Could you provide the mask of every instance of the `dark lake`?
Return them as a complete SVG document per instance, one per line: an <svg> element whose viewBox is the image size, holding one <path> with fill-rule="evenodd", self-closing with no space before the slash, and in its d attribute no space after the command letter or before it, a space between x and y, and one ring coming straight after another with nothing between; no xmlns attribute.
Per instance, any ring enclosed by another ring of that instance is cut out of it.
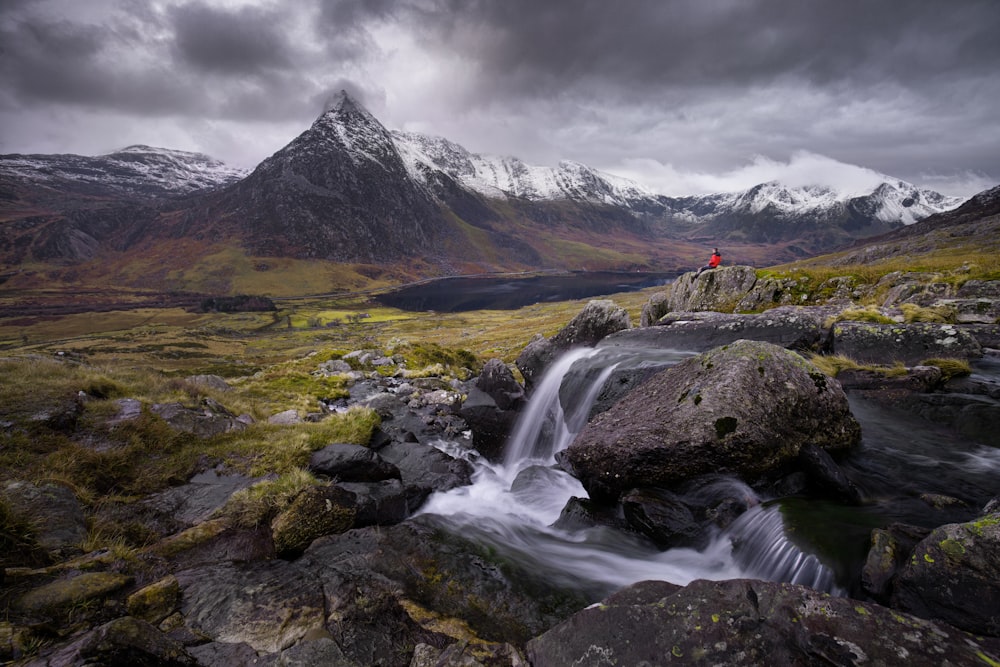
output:
<svg viewBox="0 0 1000 667"><path fill-rule="evenodd" d="M677 277L678 273L647 273L581 272L572 274L538 275L526 277L494 276L447 278L402 288L392 292L376 296L375 300L384 305L410 311L457 312L484 309L510 310L541 302L554 302L609 295L667 284Z"/></svg>

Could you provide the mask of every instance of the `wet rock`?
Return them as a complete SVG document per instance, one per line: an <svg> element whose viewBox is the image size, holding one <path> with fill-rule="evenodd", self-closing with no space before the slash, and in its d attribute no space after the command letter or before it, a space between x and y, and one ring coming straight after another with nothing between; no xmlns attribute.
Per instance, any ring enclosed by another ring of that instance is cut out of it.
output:
<svg viewBox="0 0 1000 667"><path fill-rule="evenodd" d="M562 510L559 517L551 526L557 529L568 531L577 531L598 526L603 526L622 531L631 531L632 529L625 520L618 505L610 508L606 505L597 504L588 498L571 497Z"/></svg>
<svg viewBox="0 0 1000 667"><path fill-rule="evenodd" d="M166 636L147 622L131 617L124 617L109 622L87 633L83 637L48 657L35 663L54 667L64 665L94 665L148 667L188 667L198 664L182 645Z"/></svg>
<svg viewBox="0 0 1000 667"><path fill-rule="evenodd" d="M799 467L806 475L809 482L808 490L813 496L828 497L850 505L857 505L861 503L861 495L859 491L828 452L811 443L804 443L800 449L798 456Z"/></svg>
<svg viewBox="0 0 1000 667"><path fill-rule="evenodd" d="M316 577L293 564L280 560L240 564L221 564L179 572L177 577L182 593L182 613L187 627L191 632L213 641L232 643L246 643L258 652L273 653L290 647L310 632L324 629L325 605L322 587Z"/></svg>
<svg viewBox="0 0 1000 667"><path fill-rule="evenodd" d="M564 459L594 499L613 502L623 490L639 487L672 487L696 476L711 473L728 473L752 484L782 472L796 461L801 447L808 442L827 450L847 450L860 440L860 428L850 412L845 394L837 383L796 354L765 342L740 341L672 366L647 381L640 392L632 392L608 410L594 418L568 447Z"/></svg>
<svg viewBox="0 0 1000 667"><path fill-rule="evenodd" d="M194 657L198 665L208 667L224 667L242 665L259 665L263 667L267 667L274 664L274 662L261 658L255 650L246 643L216 642L210 642L193 646L187 649L190 655Z"/></svg>
<svg viewBox="0 0 1000 667"><path fill-rule="evenodd" d="M885 604L889 601L892 591L892 581L909 560L917 543L928 535L928 529L898 523L894 523L883 529L872 530L871 545L861 572L861 582L863 590L879 602Z"/></svg>
<svg viewBox="0 0 1000 667"><path fill-rule="evenodd" d="M11 481L0 487L0 493L8 504L14 516L31 525L34 542L54 560L81 553L80 545L87 536L86 521L81 504L69 488L54 484L37 485L23 481Z"/></svg>
<svg viewBox="0 0 1000 667"><path fill-rule="evenodd" d="M645 664L732 665L887 665L940 666L945 655L952 664L977 664L997 660L1000 641L975 638L946 625L903 614L873 604L822 595L804 586L738 579L718 582L699 580L653 601L632 601L624 594L584 610L527 643L527 656L533 667L561 667L565 665ZM645 589L651 583L642 581L631 588Z"/></svg>
<svg viewBox="0 0 1000 667"><path fill-rule="evenodd" d="M559 584L518 563L509 545L496 543L487 533L472 526L463 528L460 535L440 524L445 520L429 515L421 515L404 523L386 528L353 530L341 535L324 537L314 542L299 561L322 577L331 611L355 603L356 595L334 596L337 582L341 580L344 591L356 590L360 579L364 591L379 581L388 582L422 607L445 616L463 619L480 639L492 642L508 642L519 645L586 605L585 596L566 592ZM364 627L363 619L380 612L379 623L392 622L415 638L408 621L394 612L389 600L380 598L376 588L366 602L330 615L349 614L361 633ZM438 637L433 641L419 640L443 648L455 640ZM338 643L356 660L363 656L348 649L338 636Z"/></svg>
<svg viewBox="0 0 1000 667"><path fill-rule="evenodd" d="M624 494L620 501L626 520L631 527L649 538L661 549L684 546L698 548L704 548L708 537L690 509L677 495L662 489L636 489Z"/></svg>
<svg viewBox="0 0 1000 667"><path fill-rule="evenodd" d="M897 397L894 404L910 411L931 423L948 426L969 439L994 447L1000 447L1000 429L996 429L1000 421L1000 400L992 397L953 393L935 393L931 394L907 394Z"/></svg>
<svg viewBox="0 0 1000 667"><path fill-rule="evenodd" d="M466 460L454 458L437 448L415 442L400 443L394 442L378 450L381 457L397 467L400 471L403 484L407 490L408 504L410 511L415 511L432 491L445 491L470 484L473 471L472 465Z"/></svg>
<svg viewBox="0 0 1000 667"><path fill-rule="evenodd" d="M276 552L279 556L287 558L299 556L313 540L324 535L340 533L353 527L357 510L354 494L340 487L332 485L307 488L296 496L289 506L274 518L271 525Z"/></svg>
<svg viewBox="0 0 1000 667"><path fill-rule="evenodd" d="M764 341L790 349L823 352L829 346L829 331L823 322L832 311L826 308L806 308L780 307L758 314L729 314L713 312L670 311L655 322L652 326L622 331L609 336L601 342L601 347L650 347L681 350L702 351L743 339Z"/></svg>
<svg viewBox="0 0 1000 667"><path fill-rule="evenodd" d="M549 339L536 336L525 348L518 357L515 363L525 379L526 387L530 389L541 377L545 370L560 353L575 347L592 346L607 336L618 331L631 328L631 323L627 311L608 300L593 300L562 329Z"/></svg>
<svg viewBox="0 0 1000 667"><path fill-rule="evenodd" d="M972 633L1000 636L1000 561L995 557L1000 551L1000 511L967 523L949 524L937 528L917 544L909 561L895 579L892 606L921 617L945 622Z"/></svg>
<svg viewBox="0 0 1000 667"><path fill-rule="evenodd" d="M401 522L411 514L408 502L408 495L406 489L398 479L389 479L378 482L364 483L337 483L339 487L355 495L356 513L353 526L360 527L375 525L390 525Z"/></svg>
<svg viewBox="0 0 1000 667"><path fill-rule="evenodd" d="M845 390L855 390L889 392L929 392L939 387L943 380L943 374L939 368L934 366L915 366L907 369L903 375L891 375L873 370L863 369L852 369L840 371L837 375L837 379Z"/></svg>
<svg viewBox="0 0 1000 667"><path fill-rule="evenodd" d="M401 479L400 471L396 466L386 461L377 453L368 447L352 444L330 444L310 456L309 468L313 473L326 476L337 481L352 482L374 482L389 479Z"/></svg>
<svg viewBox="0 0 1000 667"><path fill-rule="evenodd" d="M915 365L928 358L947 357L970 359L982 356L982 349L978 341L965 328L958 325L926 323L894 324L883 324L843 321L835 324L833 330L833 352L850 358L861 363L877 363L890 366L893 361L900 361L908 365Z"/></svg>
<svg viewBox="0 0 1000 667"><path fill-rule="evenodd" d="M472 433L472 442L477 451L489 460L496 462L502 460L506 443L516 423L519 412L511 409L503 409L492 396L474 386L469 392L459 411L459 416L465 421Z"/></svg>

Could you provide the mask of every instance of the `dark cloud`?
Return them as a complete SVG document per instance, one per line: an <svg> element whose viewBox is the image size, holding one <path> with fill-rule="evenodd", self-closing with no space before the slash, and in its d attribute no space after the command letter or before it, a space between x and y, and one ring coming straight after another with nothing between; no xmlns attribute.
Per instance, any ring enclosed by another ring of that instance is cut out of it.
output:
<svg viewBox="0 0 1000 667"><path fill-rule="evenodd" d="M915 180L919 175L975 172L999 178L1000 106L1000 14L995 0L710 0L327 0L222 2L215 0L161 0L155 4L113 0L0 0L0 122L0 143L24 150L32 133L79 144L90 127L108 127L94 118L155 119L169 138L192 135L199 144L240 146L242 137L256 138L265 124L270 130L267 146L241 145L240 158L272 152L306 126L338 91L345 88L388 125L443 135L478 151L518 155L529 162L551 164L563 157L610 169L616 164L660 164L664 171L731 171L761 156L788 162L803 150ZM56 118L79 119L80 129L53 125ZM224 124L226 141L207 139Z"/></svg>
<svg viewBox="0 0 1000 667"><path fill-rule="evenodd" d="M271 69L288 69L293 61L283 14L275 10L267 10L250 6L232 10L218 9L203 3L191 3L170 9L169 13L175 36L174 47L179 57L195 69L230 75L252 74Z"/></svg>

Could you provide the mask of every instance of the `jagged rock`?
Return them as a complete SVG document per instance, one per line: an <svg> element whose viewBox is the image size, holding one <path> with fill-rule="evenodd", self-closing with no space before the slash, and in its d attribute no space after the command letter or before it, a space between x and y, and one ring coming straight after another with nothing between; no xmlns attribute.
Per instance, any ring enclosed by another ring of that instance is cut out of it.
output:
<svg viewBox="0 0 1000 667"><path fill-rule="evenodd" d="M667 302L667 311L706 311L731 312L736 305L753 287L757 281L756 270L748 266L719 267L719 268L699 274L693 273L686 273L677 278L671 285Z"/></svg>
<svg viewBox="0 0 1000 667"><path fill-rule="evenodd" d="M682 312L672 311L660 318L651 326L623 331L610 335L601 342L600 346L649 347L696 351L703 351L742 339L765 341L791 349L820 352L828 349L829 329L823 323L832 310L825 308L779 307L756 315L709 312Z"/></svg>
<svg viewBox="0 0 1000 667"><path fill-rule="evenodd" d="M401 479L400 471L396 466L384 460L378 453L364 446L352 444L330 444L310 456L309 468L313 473L326 476L341 482L375 482L388 479Z"/></svg>
<svg viewBox="0 0 1000 667"><path fill-rule="evenodd" d="M591 346L612 333L631 328L631 322L627 312L609 300L593 300L564 327L548 340L537 336L528 344L518 357L515 363L525 379L526 387L530 388L539 380L544 371L559 353L575 347Z"/></svg>
<svg viewBox="0 0 1000 667"><path fill-rule="evenodd" d="M924 618L938 620L973 633L1000 637L1000 563L996 556L1000 551L1000 512L993 512L970 522L940 526L917 544L909 561L894 581L892 606Z"/></svg>
<svg viewBox="0 0 1000 667"><path fill-rule="evenodd" d="M148 585L129 596L126 602L126 609L130 615L153 624L157 624L174 612L179 601L179 583L172 574L163 579Z"/></svg>
<svg viewBox="0 0 1000 667"><path fill-rule="evenodd" d="M951 357L969 359L982 356L982 349L978 341L963 327L950 324L919 323L901 324L883 324L842 321L833 326L833 352L850 358L861 363L876 363L890 365L894 361L900 361L908 365L915 365L926 359L937 357Z"/></svg>
<svg viewBox="0 0 1000 667"><path fill-rule="evenodd" d="M355 495L340 487L334 485L307 488L297 495L290 505L273 519L271 526L275 547L278 555L282 557L295 557L302 553L313 540L324 535L341 533L353 527L357 512Z"/></svg>
<svg viewBox="0 0 1000 667"><path fill-rule="evenodd" d="M838 383L796 354L769 343L739 341L678 363L645 382L641 392L632 392L588 424L566 450L565 460L593 498L614 502L621 492L634 487L661 486L669 488L696 476L709 473L730 473L752 484L794 463L803 444L811 443L828 450L846 450L860 440L860 428L850 412L845 394Z"/></svg>
<svg viewBox="0 0 1000 667"><path fill-rule="evenodd" d="M475 383L475 387L490 396L501 410L516 410L521 408L525 401L524 389L516 380L511 370L502 360L493 358L487 361Z"/></svg>
<svg viewBox="0 0 1000 667"><path fill-rule="evenodd" d="M244 642L259 652L273 653L289 647L311 632L323 630L326 617L324 597L320 580L313 574L283 559L240 564L225 563L183 571L176 574L182 593L181 611L187 628L198 636L214 641L232 643Z"/></svg>
<svg viewBox="0 0 1000 667"><path fill-rule="evenodd" d="M168 637L145 621L130 617L124 617L109 622L89 632L71 644L48 657L33 663L53 667L64 665L94 665L148 667L191 667L198 664L181 644Z"/></svg>
<svg viewBox="0 0 1000 667"><path fill-rule="evenodd" d="M87 535L86 519L81 504L69 488L55 484L36 485L26 481L12 481L5 484L0 491L14 515L32 526L32 535L36 544L54 560L80 553L80 546Z"/></svg>
<svg viewBox="0 0 1000 667"><path fill-rule="evenodd" d="M652 582L640 582L600 604L587 608L527 643L527 656L533 667L562 667L566 665L649 664L721 665L726 666L763 665L803 666L825 664L848 665L906 665L938 667L945 657L950 664L979 664L996 660L1000 653L1000 641L975 638L946 625L915 618L874 604L824 595L800 585L737 579L718 582L699 580L673 592L656 589L649 596L641 594Z"/></svg>
<svg viewBox="0 0 1000 667"><path fill-rule="evenodd" d="M468 461L455 458L436 448L415 442L400 443L395 441L379 450L380 457L397 466L400 471L403 484L407 490L407 500L410 511L415 511L432 491L445 491L470 484L473 468Z"/></svg>

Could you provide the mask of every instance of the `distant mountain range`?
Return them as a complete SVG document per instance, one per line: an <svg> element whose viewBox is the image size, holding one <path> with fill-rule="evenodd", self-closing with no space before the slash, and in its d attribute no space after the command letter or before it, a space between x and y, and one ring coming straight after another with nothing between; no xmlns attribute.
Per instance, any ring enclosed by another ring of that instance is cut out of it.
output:
<svg viewBox="0 0 1000 667"><path fill-rule="evenodd" d="M26 265L76 266L71 275L120 281L145 262L165 288L185 288L200 279L193 266L222 248L250 257L336 262L369 279L387 272L387 280L430 275L544 268L671 270L701 264L708 246L722 246L729 261L773 263L827 251L857 239L893 231L963 202L889 177L870 192L846 193L820 186L794 188L772 181L741 192L685 197L666 197L634 182L567 160L554 168L529 165L516 158L479 155L443 138L388 130L359 103L343 92L312 126L248 174L201 154L138 146L96 157L68 155L0 155L0 274L17 277ZM216 283L223 289L239 289L238 278ZM288 263L253 261L258 271ZM155 282L150 273L139 283Z"/></svg>

